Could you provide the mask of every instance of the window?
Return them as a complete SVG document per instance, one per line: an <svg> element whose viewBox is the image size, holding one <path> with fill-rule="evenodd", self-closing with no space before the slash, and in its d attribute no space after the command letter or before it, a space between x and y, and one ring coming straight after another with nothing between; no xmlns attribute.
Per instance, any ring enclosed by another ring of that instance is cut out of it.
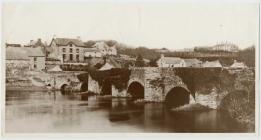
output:
<svg viewBox="0 0 261 140"><path fill-rule="evenodd" d="M37 57L34 57L34 61L37 61Z"/></svg>
<svg viewBox="0 0 261 140"><path fill-rule="evenodd" d="M79 53L79 49L76 49L76 53Z"/></svg>
<svg viewBox="0 0 261 140"><path fill-rule="evenodd" d="M73 51L73 50L74 49L70 48L70 53L74 52Z"/></svg>
<svg viewBox="0 0 261 140"><path fill-rule="evenodd" d="M69 44L70 47L72 47L72 44Z"/></svg>
<svg viewBox="0 0 261 140"><path fill-rule="evenodd" d="M63 62L66 58L66 54L63 54Z"/></svg>
<svg viewBox="0 0 261 140"><path fill-rule="evenodd" d="M34 68L37 68L37 66L38 65L34 64Z"/></svg>
<svg viewBox="0 0 261 140"><path fill-rule="evenodd" d="M72 62L73 58L73 54L70 54L70 59Z"/></svg>
<svg viewBox="0 0 261 140"><path fill-rule="evenodd" d="M66 48L63 48L63 52L66 52Z"/></svg>
<svg viewBox="0 0 261 140"><path fill-rule="evenodd" d="M76 61L79 62L79 55L76 55Z"/></svg>

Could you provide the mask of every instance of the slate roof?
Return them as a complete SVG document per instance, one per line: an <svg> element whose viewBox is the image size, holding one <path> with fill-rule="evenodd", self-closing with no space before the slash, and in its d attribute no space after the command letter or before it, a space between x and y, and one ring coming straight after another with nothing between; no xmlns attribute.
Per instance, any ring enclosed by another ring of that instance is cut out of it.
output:
<svg viewBox="0 0 261 140"><path fill-rule="evenodd" d="M45 56L44 53L43 53L41 48L39 47L37 48L22 48L25 49L27 52L29 57L34 56Z"/></svg>
<svg viewBox="0 0 261 140"><path fill-rule="evenodd" d="M98 52L100 51L96 48L86 48L85 47L84 52Z"/></svg>
<svg viewBox="0 0 261 140"><path fill-rule="evenodd" d="M220 60L215 60L217 61L209 61L211 62L207 61L204 63L203 62L203 67L222 67L222 66L219 61Z"/></svg>
<svg viewBox="0 0 261 140"><path fill-rule="evenodd" d="M6 60L29 60L29 58L26 50L20 47L7 47L6 50Z"/></svg>
<svg viewBox="0 0 261 140"><path fill-rule="evenodd" d="M184 59L185 62L187 67L200 67L200 66L202 63L203 62L199 60L194 58L195 59Z"/></svg>
<svg viewBox="0 0 261 140"><path fill-rule="evenodd" d="M34 56L43 57L45 56L41 49L42 48L36 48L20 47L7 47L6 50L6 60L28 60L30 56L31 57Z"/></svg>
<svg viewBox="0 0 261 140"><path fill-rule="evenodd" d="M163 59L164 62L168 64L178 64L184 59L182 59L178 57L164 57L160 59Z"/></svg>
<svg viewBox="0 0 261 140"><path fill-rule="evenodd" d="M246 68L247 66L242 62L235 62L229 67L236 68Z"/></svg>
<svg viewBox="0 0 261 140"><path fill-rule="evenodd" d="M55 38L51 41L53 41L59 46L67 46L71 43L75 45L76 46L82 47L86 47L86 46L82 41L78 39L66 38Z"/></svg>

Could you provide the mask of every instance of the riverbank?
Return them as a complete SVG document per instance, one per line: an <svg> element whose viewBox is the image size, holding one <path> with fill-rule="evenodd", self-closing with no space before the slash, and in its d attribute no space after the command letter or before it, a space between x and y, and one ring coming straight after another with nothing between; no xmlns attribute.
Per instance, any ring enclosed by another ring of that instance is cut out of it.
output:
<svg viewBox="0 0 261 140"><path fill-rule="evenodd" d="M46 87L42 87L30 86L6 86L6 91L49 91Z"/></svg>

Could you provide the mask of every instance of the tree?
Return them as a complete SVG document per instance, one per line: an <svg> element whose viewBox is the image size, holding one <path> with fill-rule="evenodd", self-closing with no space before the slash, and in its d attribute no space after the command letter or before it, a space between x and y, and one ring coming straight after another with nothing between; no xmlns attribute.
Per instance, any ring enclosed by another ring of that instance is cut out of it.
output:
<svg viewBox="0 0 261 140"><path fill-rule="evenodd" d="M103 65L104 64L98 63L97 64L96 63L94 67L97 69L100 69Z"/></svg>
<svg viewBox="0 0 261 140"><path fill-rule="evenodd" d="M149 66L152 67L158 67L157 60L158 59L151 59L149 63Z"/></svg>
<svg viewBox="0 0 261 140"><path fill-rule="evenodd" d="M138 67L144 67L145 65L145 63L142 56L141 57L140 53L136 59L135 66Z"/></svg>

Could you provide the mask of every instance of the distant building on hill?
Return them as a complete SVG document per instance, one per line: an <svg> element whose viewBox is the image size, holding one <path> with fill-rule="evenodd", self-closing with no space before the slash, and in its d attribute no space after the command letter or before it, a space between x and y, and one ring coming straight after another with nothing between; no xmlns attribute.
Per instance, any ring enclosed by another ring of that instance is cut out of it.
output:
<svg viewBox="0 0 261 140"><path fill-rule="evenodd" d="M230 52L237 52L239 51L239 47L237 45L230 43L219 43L221 44L217 44L213 46L198 46L194 48L194 51L199 52L207 52L211 51L215 52L213 51L219 52L217 51Z"/></svg>
<svg viewBox="0 0 261 140"><path fill-rule="evenodd" d="M162 48L160 49L152 49L156 52L161 53L166 53L171 51L166 48Z"/></svg>

